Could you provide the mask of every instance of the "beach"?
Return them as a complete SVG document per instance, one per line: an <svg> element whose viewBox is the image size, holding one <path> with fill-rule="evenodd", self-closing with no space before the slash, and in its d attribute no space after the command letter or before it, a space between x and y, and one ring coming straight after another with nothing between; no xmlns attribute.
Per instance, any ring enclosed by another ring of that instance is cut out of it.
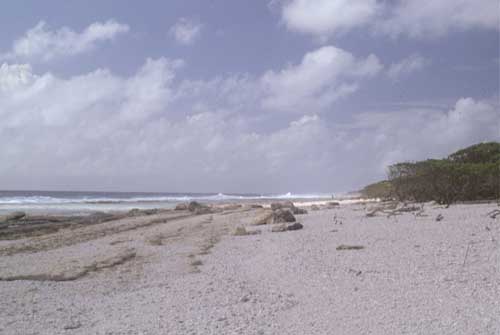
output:
<svg viewBox="0 0 500 335"><path fill-rule="evenodd" d="M0 334L336 334L500 334L500 215L496 216L497 203L457 204L447 207L433 203L407 204L372 202L334 203L327 200L302 200L293 202L298 209L294 217L301 227L290 228L294 223L261 220L281 210L270 211L271 201L222 202L190 208L143 210L69 223L55 222L57 228L39 232L19 229L23 219L4 233L0 246Z"/></svg>

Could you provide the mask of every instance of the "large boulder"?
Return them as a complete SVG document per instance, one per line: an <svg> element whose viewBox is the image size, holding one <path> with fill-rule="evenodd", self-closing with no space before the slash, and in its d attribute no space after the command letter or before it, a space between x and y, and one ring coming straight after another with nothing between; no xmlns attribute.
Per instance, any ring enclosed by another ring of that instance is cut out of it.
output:
<svg viewBox="0 0 500 335"><path fill-rule="evenodd" d="M175 210L188 210L188 204L184 203L180 203L176 205Z"/></svg>
<svg viewBox="0 0 500 335"><path fill-rule="evenodd" d="M271 224L273 223L274 213L271 211L267 211L261 214L262 215L257 216L253 222L253 225L262 225Z"/></svg>
<svg viewBox="0 0 500 335"><path fill-rule="evenodd" d="M198 209L205 207L207 207L206 206L199 203L195 201L191 201L188 205L188 207L187 207L189 211L194 212Z"/></svg>
<svg viewBox="0 0 500 335"><path fill-rule="evenodd" d="M291 211L293 215L307 214L307 210L300 208L296 207L291 201L285 201L281 202L271 203L271 208L274 212L275 211L279 209L287 209Z"/></svg>
<svg viewBox="0 0 500 335"><path fill-rule="evenodd" d="M296 218L295 217L290 209L278 209L274 211L273 219L273 223L291 222L295 222Z"/></svg>
<svg viewBox="0 0 500 335"><path fill-rule="evenodd" d="M210 206L196 202L197 201L193 201L189 203L187 207L190 212L192 212L197 215L206 214L210 214L216 212L220 212L223 210L221 209L216 209Z"/></svg>
<svg viewBox="0 0 500 335"><path fill-rule="evenodd" d="M294 207L293 214L297 215L306 214L309 212L305 209L304 208Z"/></svg>

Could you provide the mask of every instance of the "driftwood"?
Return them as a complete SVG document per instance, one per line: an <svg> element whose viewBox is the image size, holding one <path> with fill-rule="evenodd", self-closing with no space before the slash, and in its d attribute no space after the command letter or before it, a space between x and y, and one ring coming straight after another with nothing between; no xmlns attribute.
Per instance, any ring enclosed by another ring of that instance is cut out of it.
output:
<svg viewBox="0 0 500 335"><path fill-rule="evenodd" d="M424 205L420 206L416 205L409 205L405 203L399 208L397 203L391 203L383 205L374 208L366 214L366 217L375 217L379 213L386 214L388 218L393 216L400 215L405 213L418 212L414 215L419 216L423 216L424 210Z"/></svg>
<svg viewBox="0 0 500 335"><path fill-rule="evenodd" d="M471 243L470 242L467 246L466 252L464 258L463 265L461 266L465 266L469 251Z"/></svg>
<svg viewBox="0 0 500 335"><path fill-rule="evenodd" d="M488 216L493 219L497 219L495 218L500 215L500 210L498 209L496 209L492 211L488 213L487 212L487 216Z"/></svg>

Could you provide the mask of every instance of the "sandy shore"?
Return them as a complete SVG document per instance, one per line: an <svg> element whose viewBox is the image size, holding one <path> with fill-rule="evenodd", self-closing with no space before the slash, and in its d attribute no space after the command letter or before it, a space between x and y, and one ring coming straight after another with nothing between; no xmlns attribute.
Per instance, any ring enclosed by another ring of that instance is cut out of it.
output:
<svg viewBox="0 0 500 335"><path fill-rule="evenodd" d="M343 204L338 207L318 209L295 217L305 226L298 231L272 232L273 225L253 226L252 222L268 208L230 207L221 212L197 215L187 211L168 210L148 215L121 218L98 224L63 227L57 231L41 235L0 241L0 334L329 334L500 334L500 216L491 219L487 214L499 207L495 204L457 205L446 208L431 204L410 211L374 210L379 204ZM244 226L248 232L260 230L259 234L239 236L233 234L237 226Z"/></svg>

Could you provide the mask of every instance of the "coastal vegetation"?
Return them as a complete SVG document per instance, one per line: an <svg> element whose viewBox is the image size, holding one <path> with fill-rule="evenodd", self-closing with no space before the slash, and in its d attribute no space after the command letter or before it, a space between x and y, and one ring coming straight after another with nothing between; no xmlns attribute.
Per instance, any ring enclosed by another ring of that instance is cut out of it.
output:
<svg viewBox="0 0 500 335"><path fill-rule="evenodd" d="M500 198L500 142L489 142L476 144L456 152L443 159L429 159L422 161L397 163L388 167L388 180L383 181L368 185L360 192L366 197L386 199L390 198L402 201L415 201L420 202L435 201L441 204L450 204L457 201L493 200Z"/></svg>

